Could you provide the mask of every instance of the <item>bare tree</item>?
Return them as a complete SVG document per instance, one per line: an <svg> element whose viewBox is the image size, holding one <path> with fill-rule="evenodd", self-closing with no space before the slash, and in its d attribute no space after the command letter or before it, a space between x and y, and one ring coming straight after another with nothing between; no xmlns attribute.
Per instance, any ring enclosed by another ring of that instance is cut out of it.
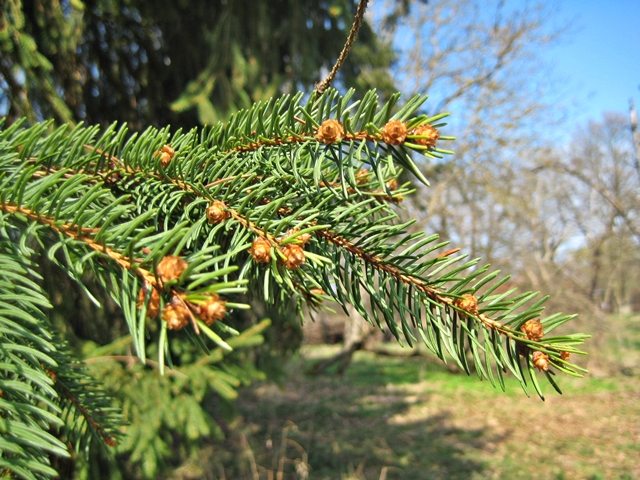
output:
<svg viewBox="0 0 640 480"><path fill-rule="evenodd" d="M578 272L591 301L602 306L606 311L629 311L634 295L638 295L638 289L634 288L640 257L640 182L636 172L633 140L627 120L623 115L607 114L601 122L592 122L585 128L577 132L567 152L543 163L545 167L561 174L564 182L571 186L571 201L567 206L572 216L578 235L572 242L578 246L571 257L572 264Z"/></svg>

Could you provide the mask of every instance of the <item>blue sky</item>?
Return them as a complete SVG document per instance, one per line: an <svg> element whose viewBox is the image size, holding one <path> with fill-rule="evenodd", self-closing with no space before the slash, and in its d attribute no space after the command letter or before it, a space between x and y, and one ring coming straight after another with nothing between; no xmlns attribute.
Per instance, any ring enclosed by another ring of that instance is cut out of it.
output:
<svg viewBox="0 0 640 480"><path fill-rule="evenodd" d="M640 0L558 0L558 21L570 21L570 28L557 45L543 54L543 58L553 64L553 71L563 80L563 87L569 91L567 100L574 100L578 108L571 111L568 118L574 124L584 123L588 120L600 120L604 111L628 112L628 98L633 98L637 111L640 107Z"/></svg>

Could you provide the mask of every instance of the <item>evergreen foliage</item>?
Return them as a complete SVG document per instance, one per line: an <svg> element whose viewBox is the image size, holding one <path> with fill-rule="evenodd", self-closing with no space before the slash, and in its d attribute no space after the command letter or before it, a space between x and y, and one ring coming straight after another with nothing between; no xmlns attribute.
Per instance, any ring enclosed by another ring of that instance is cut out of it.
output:
<svg viewBox="0 0 640 480"><path fill-rule="evenodd" d="M294 2L282 0L234 0L223 2L204 0L175 1L169 0L119 2L111 0L6 0L0 7L0 110L13 121L26 115L31 121L55 118L58 122L84 121L90 124L126 122L135 130L171 124L175 128L226 120L231 113L278 94L310 89L322 70L330 67L341 47L351 24L356 2L352 0ZM393 88L388 69L393 57L390 47L381 42L365 21L355 48L341 70L341 84L364 91L375 87L392 94Z"/></svg>
<svg viewBox="0 0 640 480"><path fill-rule="evenodd" d="M475 259L467 260L435 235L409 231L412 222L398 222L402 198L411 193L410 183L398 184L403 171L428 185L413 158L418 153L435 162L451 151L441 148L444 113L428 118L418 112L426 97L416 96L397 108L398 93L382 103L374 90L355 101L353 89L342 95L332 88L317 98L305 99L302 93L261 102L233 115L227 123L170 134L169 128L130 134L126 127L75 127L17 122L0 130L0 161L2 357L2 466L23 479L53 476L49 455L63 456L84 450L93 455L91 444L114 445L121 420L105 393L136 388L136 400L120 406L133 421L118 448L150 479L181 446L181 439L203 439L224 427L214 412L198 407L207 394L234 399L237 386L262 376L247 359L245 348L260 344L269 321L254 321L241 326L234 313L249 309L246 300L259 299L282 313L294 305L302 318L331 300L345 309L350 304L372 324L391 332L399 343L413 345L420 340L438 356L501 387L508 372L542 397L539 370L557 391L556 371L578 376L584 371L569 360L587 336L580 334L553 336L548 334L573 316L557 314L542 317L544 298L506 288L506 280ZM110 385L94 385L56 338L44 311L50 306L36 275L37 252L42 252L81 285L89 271L122 309L131 336L95 349L90 355L92 368L119 370L119 375L104 375ZM154 403L155 417L145 417L145 403ZM130 344L133 355L113 355ZM158 375L141 375L152 368Z"/></svg>

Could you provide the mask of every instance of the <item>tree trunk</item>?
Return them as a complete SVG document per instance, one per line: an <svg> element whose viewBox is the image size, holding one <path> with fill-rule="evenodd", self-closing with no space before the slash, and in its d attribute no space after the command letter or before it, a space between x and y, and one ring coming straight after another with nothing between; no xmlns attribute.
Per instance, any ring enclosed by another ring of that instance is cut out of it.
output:
<svg viewBox="0 0 640 480"><path fill-rule="evenodd" d="M344 344L341 350L333 356L317 363L309 369L308 373L313 374L321 374L334 364L338 363L337 373L342 375L346 370L350 364L355 351L363 349L366 341L375 332L375 328L368 323L351 305L348 309L349 315L345 320Z"/></svg>

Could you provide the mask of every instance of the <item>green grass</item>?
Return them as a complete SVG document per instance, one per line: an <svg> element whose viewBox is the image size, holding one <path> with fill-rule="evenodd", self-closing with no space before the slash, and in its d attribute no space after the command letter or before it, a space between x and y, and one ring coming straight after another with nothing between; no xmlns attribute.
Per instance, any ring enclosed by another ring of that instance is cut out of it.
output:
<svg viewBox="0 0 640 480"><path fill-rule="evenodd" d="M288 366L289 382L281 387L265 384L246 391L239 403L242 420L238 425L245 433L260 478L302 479L300 465L309 470L309 479L535 479L640 478L640 382L637 377L584 378L561 377L564 396L557 395L550 386L545 391L547 401L526 397L517 382L508 380L506 393L494 389L489 382L462 374L453 374L433 358L377 356L368 352L358 352L344 376L328 374L308 378L301 373L314 362L330 355L336 348L322 346L305 348Z"/></svg>
<svg viewBox="0 0 640 480"><path fill-rule="evenodd" d="M353 363L345 374L345 379L355 385L362 387L369 385L391 384L398 385L419 383L427 380L432 384L437 384L439 389L449 390L466 389L473 395L503 395L520 397L524 394L519 382L510 376L505 376L505 391L503 392L498 384L494 387L488 380L480 380L476 374L467 375L463 373L453 374L437 357L427 354L420 357L381 356L370 352L358 352ZM601 391L615 391L623 387L624 383L617 377L596 378L587 374L583 379L561 375L560 382L563 393L583 394ZM296 370L298 367L296 362L301 362L308 368L317 358L331 355L339 347L323 345L303 347L302 356L293 360ZM402 347L388 346L384 349L397 354L403 354ZM545 385L543 380L542 386L545 394L556 395L552 387ZM535 396L535 392L530 388L530 394Z"/></svg>
<svg viewBox="0 0 640 480"><path fill-rule="evenodd" d="M604 331L599 333L599 337L597 342L597 352L598 356L611 364L614 368L623 373L631 376L636 375L640 375L640 315L608 315L600 328Z"/></svg>

